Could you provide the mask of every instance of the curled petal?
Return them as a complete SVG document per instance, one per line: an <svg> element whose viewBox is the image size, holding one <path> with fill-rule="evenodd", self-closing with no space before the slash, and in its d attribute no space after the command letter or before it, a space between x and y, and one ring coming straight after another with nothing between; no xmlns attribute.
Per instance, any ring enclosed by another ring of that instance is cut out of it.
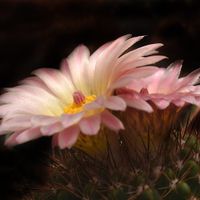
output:
<svg viewBox="0 0 200 200"><path fill-rule="evenodd" d="M79 127L76 125L63 130L63 131L59 133L57 137L58 137L58 146L62 149L66 148L70 148L74 145L78 138L80 131ZM56 140L56 139L57 138L53 139Z"/></svg>
<svg viewBox="0 0 200 200"><path fill-rule="evenodd" d="M121 121L116 117L109 112L110 111L104 110L101 114L101 119L103 124L112 130L116 131L117 133L120 129L124 129L124 127Z"/></svg>
<svg viewBox="0 0 200 200"><path fill-rule="evenodd" d="M97 113L97 114L87 117L82 118L79 123L80 128L82 133L86 134L87 135L94 135L98 133L96 132L98 132L100 128L101 118L99 113Z"/></svg>

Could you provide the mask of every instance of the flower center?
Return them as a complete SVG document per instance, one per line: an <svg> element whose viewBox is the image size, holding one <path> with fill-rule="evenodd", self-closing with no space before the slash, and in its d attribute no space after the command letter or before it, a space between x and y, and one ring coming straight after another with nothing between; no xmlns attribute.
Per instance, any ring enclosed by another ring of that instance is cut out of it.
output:
<svg viewBox="0 0 200 200"><path fill-rule="evenodd" d="M94 95L93 95L86 97L81 91L77 91L73 93L73 103L68 103L70 104L66 107L64 107L64 112L62 113L66 113L71 114L76 113L82 111L82 109L83 105L84 105L90 102L95 101L93 100L97 97Z"/></svg>

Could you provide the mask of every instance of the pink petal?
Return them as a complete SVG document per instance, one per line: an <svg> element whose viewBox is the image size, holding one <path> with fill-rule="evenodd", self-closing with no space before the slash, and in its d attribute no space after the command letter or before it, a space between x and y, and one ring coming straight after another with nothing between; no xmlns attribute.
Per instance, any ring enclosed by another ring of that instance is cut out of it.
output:
<svg viewBox="0 0 200 200"><path fill-rule="evenodd" d="M124 63L128 63L133 62L139 59L141 59L142 56L146 56L150 54L155 53L155 51L154 50L164 45L160 43L156 43L158 44L152 44L148 45L138 48L133 51L129 52L126 54L122 56L118 59L116 68L118 69L118 68L120 69L123 64Z"/></svg>
<svg viewBox="0 0 200 200"><path fill-rule="evenodd" d="M58 147L58 137L59 133L57 133L53 135L52 140L52 149L54 149L57 145Z"/></svg>
<svg viewBox="0 0 200 200"><path fill-rule="evenodd" d="M73 83L70 72L68 63L66 58L62 60L60 64L60 70L64 75L68 81L69 81L72 86L73 84Z"/></svg>
<svg viewBox="0 0 200 200"><path fill-rule="evenodd" d="M101 118L99 113L92 115L91 116L82 118L80 122L79 123L80 128L82 133L86 134L87 135L92 135L97 134L100 128Z"/></svg>
<svg viewBox="0 0 200 200"><path fill-rule="evenodd" d="M2 121L2 123L0 127L0 136L1 134L10 133L14 131L20 131L30 127L31 125L31 124L30 120L32 116L30 115L21 115L23 116L18 116L9 120L4 123Z"/></svg>
<svg viewBox="0 0 200 200"><path fill-rule="evenodd" d="M104 107L104 103L106 98L105 97L104 95L100 95L97 97L96 98L93 102L88 103L83 106L83 110L94 110L92 109L96 110L94 109L100 109Z"/></svg>
<svg viewBox="0 0 200 200"><path fill-rule="evenodd" d="M60 117L51 116L41 115L34 115L36 116L32 116L31 121L31 123L33 127L44 126L54 123L58 122L59 120L60 122Z"/></svg>
<svg viewBox="0 0 200 200"><path fill-rule="evenodd" d="M75 89L74 84L73 86L69 79L69 82L68 80L59 70L53 69L49 69L45 68L47 69L39 69L33 72L33 73L41 79L46 85L61 101L66 104L72 101L72 94Z"/></svg>
<svg viewBox="0 0 200 200"><path fill-rule="evenodd" d="M42 134L42 135L47 136L49 136L59 132L63 130L64 128L62 124L60 123L62 122L59 122L45 126L42 126L40 130Z"/></svg>
<svg viewBox="0 0 200 200"><path fill-rule="evenodd" d="M46 85L39 77L29 77L19 82L21 86L22 85L29 85L34 86L40 88L41 88L46 91L52 94L52 92Z"/></svg>
<svg viewBox="0 0 200 200"><path fill-rule="evenodd" d="M94 76L95 76L94 85L96 89L96 94L101 94L105 89L109 79L111 75L111 72L117 59L125 50L123 46L125 44L125 40L131 35L127 35L119 38L113 42L102 52L97 60ZM131 43L129 43L129 48L131 45ZM103 80L102 78L103 76Z"/></svg>
<svg viewBox="0 0 200 200"><path fill-rule="evenodd" d="M60 117L62 124L65 128L67 128L72 125L77 123L82 118L85 113L86 112L82 111L74 114L62 114Z"/></svg>
<svg viewBox="0 0 200 200"><path fill-rule="evenodd" d="M152 75L156 73L159 69L158 67L150 66L146 66L142 67L136 68L130 70L125 73L127 74L131 74L132 76L133 77L137 79L141 78L145 78Z"/></svg>
<svg viewBox="0 0 200 200"><path fill-rule="evenodd" d="M107 43L103 45L99 48L90 56L89 60L88 73L90 77L89 82L90 80L90 86L92 89L91 93L93 94L97 94L96 91L95 87L94 89L95 84L94 84L96 80L94 79L96 79L95 74L95 70L97 59L98 59L100 54L112 43L110 42Z"/></svg>
<svg viewBox="0 0 200 200"><path fill-rule="evenodd" d="M125 66L125 67L121 69L121 71L125 71L138 67L146 66L147 65L151 65L157 62L166 58L166 56L162 56L156 55L158 56L153 56L145 57L129 64Z"/></svg>
<svg viewBox="0 0 200 200"><path fill-rule="evenodd" d="M189 85L193 85L199 83L200 69L196 69L196 70L192 72L185 77L184 78L180 78L178 81L181 86Z"/></svg>
<svg viewBox="0 0 200 200"><path fill-rule="evenodd" d="M56 115L63 112L63 104L56 98L52 95L41 88L36 88L35 86L23 85L24 86L19 86L12 89L16 92L10 92L3 94L0 98L0 104L8 103L17 104L19 107L19 109L24 109L24 107L28 107L27 112L34 114Z"/></svg>
<svg viewBox="0 0 200 200"><path fill-rule="evenodd" d="M172 100L172 103L176 105L178 107L183 107L185 103L185 101L181 99L175 99L177 100Z"/></svg>
<svg viewBox="0 0 200 200"><path fill-rule="evenodd" d="M108 128L117 132L121 129L124 129L124 127L121 121L116 117L108 111L106 110L104 110L101 114L101 118L102 124L103 124L108 127Z"/></svg>
<svg viewBox="0 0 200 200"><path fill-rule="evenodd" d="M21 144L27 142L38 138L42 136L41 132L40 131L40 127L36 127L36 128L26 130L16 137L16 140L17 144Z"/></svg>
<svg viewBox="0 0 200 200"><path fill-rule="evenodd" d="M63 131L58 134L58 146L62 149L67 148L71 148L76 142L78 138L80 131L79 127L76 125L63 130Z"/></svg>
<svg viewBox="0 0 200 200"><path fill-rule="evenodd" d="M151 113L149 112L153 112L153 110L151 106L145 101L142 99L138 99L128 95L125 94L121 95L123 94L119 95L122 99L126 102L127 106L135 108L139 110L141 110Z"/></svg>
<svg viewBox="0 0 200 200"><path fill-rule="evenodd" d="M179 76L180 74L181 69L182 65L182 61L178 61L172 64L166 69L161 78L161 80L159 84L158 83L158 88L157 92L159 93L163 93L166 94L170 93L176 89L175 87Z"/></svg>
<svg viewBox="0 0 200 200"><path fill-rule="evenodd" d="M114 84L110 85L110 86L107 90L110 91L108 90L115 89L125 87L127 85L131 84L134 79L132 76L133 75L123 75L125 76L121 76ZM108 91L104 92L106 93Z"/></svg>
<svg viewBox="0 0 200 200"><path fill-rule="evenodd" d="M196 104L196 100L194 96L190 95L186 95L182 97L181 98L181 99L188 103L192 104Z"/></svg>
<svg viewBox="0 0 200 200"><path fill-rule="evenodd" d="M126 104L123 99L117 96L111 96L107 98L105 102L105 107L110 109L113 110L123 110L123 112L126 108Z"/></svg>
<svg viewBox="0 0 200 200"><path fill-rule="evenodd" d="M75 86L76 90L79 90L84 93L82 94L89 95L91 94L90 77L88 68L89 64L89 56L90 54L88 48L83 45L79 45L68 57L67 60L69 68L71 75L72 80Z"/></svg>
<svg viewBox="0 0 200 200"><path fill-rule="evenodd" d="M159 68L154 74L145 78L142 78L138 80L136 79L133 80L132 83L127 86L128 89L130 89L134 90L138 92L140 92L141 88L147 88L150 94L155 93L157 93L158 88L161 81L161 78L163 74L165 71L165 69L163 68Z"/></svg>
<svg viewBox="0 0 200 200"><path fill-rule="evenodd" d="M171 101L168 101L164 99L149 99L160 109L164 109L168 107Z"/></svg>
<svg viewBox="0 0 200 200"><path fill-rule="evenodd" d="M5 142L5 145L8 146L14 146L18 144L16 140L16 137L21 134L24 130L20 131L17 131L12 134Z"/></svg>

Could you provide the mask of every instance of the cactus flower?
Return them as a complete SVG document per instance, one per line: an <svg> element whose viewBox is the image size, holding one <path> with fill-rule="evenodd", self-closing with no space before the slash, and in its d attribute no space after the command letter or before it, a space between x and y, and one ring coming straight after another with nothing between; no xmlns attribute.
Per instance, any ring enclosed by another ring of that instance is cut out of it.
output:
<svg viewBox="0 0 200 200"><path fill-rule="evenodd" d="M24 79L19 86L7 89L7 92L0 96L0 116L2 119L0 129L0 134L14 133L5 141L6 145L12 146L36 139L43 136L53 136L52 142L52 146L59 146L61 149L66 148L71 148L77 141L81 133L83 137L91 137L96 135L101 129L102 125L115 132L125 128L122 122L113 115L111 111L124 111L127 105L127 101L115 94L115 89L131 84L134 78L139 78L149 76L156 72L159 68L152 66L146 66L159 61L166 57L153 55L162 44L156 44L148 45L126 53L123 52L144 37L135 37L131 38L127 35L121 37L114 41L106 44L101 47L91 55L87 47L83 45L78 46L68 57L61 62L60 70L43 68L33 72L34 76ZM134 107L143 106L144 109L151 112L152 110L148 103L144 101L141 105L131 105Z"/></svg>
<svg viewBox="0 0 200 200"><path fill-rule="evenodd" d="M118 96L125 100L128 106L126 112L115 114L120 118L122 122L127 122L125 128L125 136L132 146L138 145L136 149L142 153L149 150L153 151L162 148L164 138L169 137L169 134L173 132L176 125L180 122L179 118L184 111L187 105L193 104L199 107L200 105L200 86L195 84L199 83L200 69L196 70L185 77L179 78L180 73L182 65L182 61L176 61L167 68L161 68L156 72L150 76L138 79L135 79L132 83L128 85L123 88L117 89ZM149 113L145 112L138 109L133 109L130 107L136 100L139 102L148 102L154 111L155 112Z"/></svg>

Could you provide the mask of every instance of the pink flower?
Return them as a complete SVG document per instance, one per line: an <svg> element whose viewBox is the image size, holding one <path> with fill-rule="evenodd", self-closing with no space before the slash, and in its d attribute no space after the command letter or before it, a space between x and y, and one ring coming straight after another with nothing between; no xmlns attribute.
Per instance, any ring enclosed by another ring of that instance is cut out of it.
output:
<svg viewBox="0 0 200 200"><path fill-rule="evenodd" d="M131 102L136 100L141 101L151 101L156 105L158 109L165 109L172 103L178 107L182 107L187 104L194 104L200 107L200 86L195 86L199 81L200 69L198 69L188 75L188 76L180 78L179 77L182 65L182 61L177 61L169 66L168 68L161 68L156 72L150 76L138 79L136 79L130 84L118 90L117 91L120 97L121 97L126 101L128 106L131 106Z"/></svg>
<svg viewBox="0 0 200 200"><path fill-rule="evenodd" d="M128 108L127 106L126 112L116 112L116 116L124 123L125 129L120 131L120 135L124 138L129 147L130 153L135 159L138 156L142 157L152 153L157 155L164 149L164 145L167 145L167 141L176 129L180 124L182 114L186 111L188 112L187 105L193 104L200 107L200 86L195 84L199 83L200 69L196 70L185 77L179 78L180 70L181 72L182 61L177 61L165 69L161 68L150 76L134 80L131 84L117 90L117 95L126 101ZM154 112L150 110L142 109L145 107L131 108L132 105L137 103L142 104L141 102L148 102Z"/></svg>
<svg viewBox="0 0 200 200"><path fill-rule="evenodd" d="M127 105L126 100L114 94L116 88L124 87L132 82L134 78L139 78L148 76L156 72L158 69L152 66L145 66L157 62L165 57L152 55L158 47L162 46L162 44L154 44L142 47L128 53L123 54L125 50L144 37L136 37L128 39L128 35L119 38L113 42L105 44L91 55L88 49L83 45L78 46L69 56L68 58L63 60L59 70L55 69L39 69L33 72L34 76L21 81L21 85L16 87L7 89L7 93L3 94L0 98L0 115L3 119L0 128L0 134L14 133L6 140L5 144L11 146L19 144L44 136L53 136L52 146L58 146L61 148L71 148L76 142L79 136L80 132L87 136L92 136L97 134L102 124L112 130L116 132L124 128L123 123L108 110L124 111ZM143 105L151 108L148 103L144 102Z"/></svg>

